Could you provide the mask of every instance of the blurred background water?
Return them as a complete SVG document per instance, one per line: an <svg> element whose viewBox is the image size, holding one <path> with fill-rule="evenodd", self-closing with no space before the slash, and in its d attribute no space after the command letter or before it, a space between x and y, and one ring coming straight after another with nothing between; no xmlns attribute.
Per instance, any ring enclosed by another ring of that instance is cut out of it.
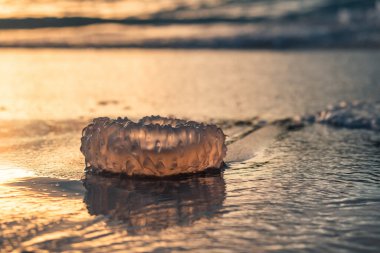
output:
<svg viewBox="0 0 380 253"><path fill-rule="evenodd" d="M380 2L367 0L231 1L227 0L199 1L67 0L59 1L38 0L0 1L0 67L0 252L25 251L71 252L75 251L102 252L380 252L380 222L380 134L380 57L379 44ZM189 176L171 180L134 179L84 173L84 160L79 150L81 131L94 116L127 116L134 119L151 114L177 117L218 124L226 134L228 144L227 167L222 173Z"/></svg>
<svg viewBox="0 0 380 253"><path fill-rule="evenodd" d="M235 0L177 0L173 1L161 0L154 1L120 0L107 1L103 0L65 0L57 1L41 0L37 1L31 0L10 1L2 0L0 12L0 46L7 47L124 47L209 48L298 48L365 47L378 48L380 39L379 29L380 21L380 2L376 0Z"/></svg>

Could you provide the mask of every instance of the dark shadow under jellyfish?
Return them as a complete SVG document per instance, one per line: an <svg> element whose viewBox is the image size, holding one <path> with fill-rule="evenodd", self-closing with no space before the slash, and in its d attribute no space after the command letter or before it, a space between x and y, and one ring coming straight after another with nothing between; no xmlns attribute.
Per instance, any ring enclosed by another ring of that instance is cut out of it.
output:
<svg viewBox="0 0 380 253"><path fill-rule="evenodd" d="M219 214L224 202L226 188L222 173L206 173L199 175L184 176L180 178L165 178L159 179L122 177L114 175L110 175L106 176L87 172L83 182L86 189L84 200L91 215L104 215L108 221L116 221L121 222L129 234L133 234L146 233L158 231L174 226L189 226L194 222L201 219L210 219Z"/></svg>

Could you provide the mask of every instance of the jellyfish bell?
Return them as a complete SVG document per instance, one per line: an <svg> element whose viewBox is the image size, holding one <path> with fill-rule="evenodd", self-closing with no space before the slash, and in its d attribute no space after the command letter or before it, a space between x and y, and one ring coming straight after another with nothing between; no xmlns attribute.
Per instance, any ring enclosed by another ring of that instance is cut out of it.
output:
<svg viewBox="0 0 380 253"><path fill-rule="evenodd" d="M191 121L155 116L143 118L136 123L126 118L111 119L106 117L94 119L90 124L83 129L81 141L81 152L85 155L86 166L96 168L101 171L116 173L121 173L129 175L152 176L156 176L160 177L191 173L201 172L210 168L221 168L223 165L223 159L226 154L225 136L221 129L214 125L203 124Z"/></svg>

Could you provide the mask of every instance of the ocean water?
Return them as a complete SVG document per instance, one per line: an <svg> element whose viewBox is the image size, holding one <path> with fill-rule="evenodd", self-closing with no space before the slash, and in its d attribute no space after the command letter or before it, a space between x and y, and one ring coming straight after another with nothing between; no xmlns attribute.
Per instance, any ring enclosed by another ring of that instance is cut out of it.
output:
<svg viewBox="0 0 380 253"><path fill-rule="evenodd" d="M157 252L378 252L380 248L380 162L379 107L380 93L380 52L375 50L253 51L206 50L18 50L2 49L0 53L1 98L0 103L0 251L20 251ZM220 173L190 176L165 180L137 179L84 173L84 159L79 150L81 131L94 116L126 116L135 119L152 114L168 115L218 124L228 137L227 167Z"/></svg>
<svg viewBox="0 0 380 253"><path fill-rule="evenodd" d="M0 11L0 47L22 47L85 48L89 47L102 48L126 47L149 48L272 48L280 49L289 48L379 48L380 4L379 0L264 0L177 0L173 1L163 0L112 0L97 0L93 1L67 0L56 1L48 0L28 0L12 1L2 0Z"/></svg>

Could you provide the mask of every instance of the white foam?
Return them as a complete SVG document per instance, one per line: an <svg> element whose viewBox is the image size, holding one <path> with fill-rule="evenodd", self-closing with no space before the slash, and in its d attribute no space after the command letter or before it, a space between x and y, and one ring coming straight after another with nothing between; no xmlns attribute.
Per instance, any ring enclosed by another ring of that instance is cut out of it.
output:
<svg viewBox="0 0 380 253"><path fill-rule="evenodd" d="M380 130L380 103L374 103L356 102L358 101L350 102L343 101L336 105L331 105L325 110L318 113L315 118L318 123L326 124L338 127L352 128L357 129Z"/></svg>

